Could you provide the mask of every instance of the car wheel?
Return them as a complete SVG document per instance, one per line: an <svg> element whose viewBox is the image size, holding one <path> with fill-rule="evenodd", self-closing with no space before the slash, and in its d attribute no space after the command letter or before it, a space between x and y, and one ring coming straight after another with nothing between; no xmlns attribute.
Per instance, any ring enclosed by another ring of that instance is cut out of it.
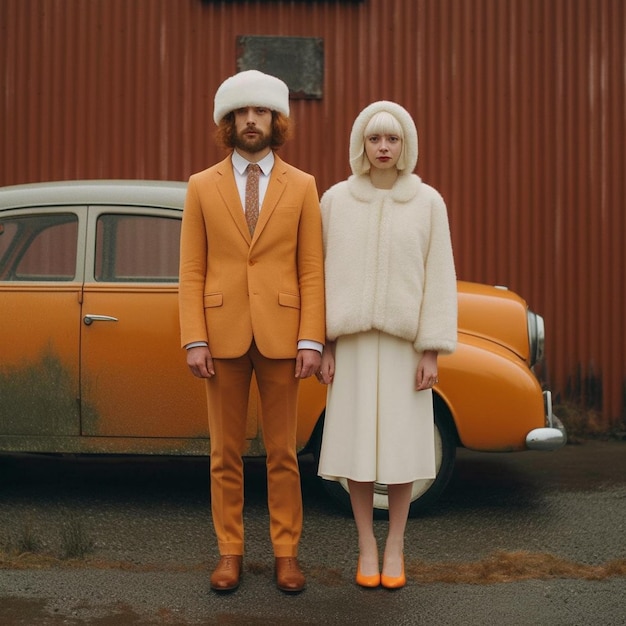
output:
<svg viewBox="0 0 626 626"><path fill-rule="evenodd" d="M454 467L457 443L455 429L445 409L435 400L435 443L436 477L432 479L414 481L412 489L410 510L409 515L414 516L426 509L441 495L450 480ZM348 484L346 479L335 481L320 479L326 492L343 508L351 511L351 507ZM386 517L388 513L388 504L387 485L375 483L374 488L374 509L376 517ZM319 462L319 455L321 447L321 427L313 444L313 451L317 465Z"/></svg>

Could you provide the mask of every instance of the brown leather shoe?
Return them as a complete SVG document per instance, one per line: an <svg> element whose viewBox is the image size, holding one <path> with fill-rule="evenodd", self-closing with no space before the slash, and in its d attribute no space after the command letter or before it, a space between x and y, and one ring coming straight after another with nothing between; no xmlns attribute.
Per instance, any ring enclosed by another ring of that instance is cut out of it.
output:
<svg viewBox="0 0 626 626"><path fill-rule="evenodd" d="M303 590L305 586L305 578L301 570L295 557L275 557L275 567L277 586L281 591L290 592L299 592Z"/></svg>
<svg viewBox="0 0 626 626"><path fill-rule="evenodd" d="M216 591L233 591L239 586L242 568L242 555L223 555L211 576L210 581L211 588Z"/></svg>

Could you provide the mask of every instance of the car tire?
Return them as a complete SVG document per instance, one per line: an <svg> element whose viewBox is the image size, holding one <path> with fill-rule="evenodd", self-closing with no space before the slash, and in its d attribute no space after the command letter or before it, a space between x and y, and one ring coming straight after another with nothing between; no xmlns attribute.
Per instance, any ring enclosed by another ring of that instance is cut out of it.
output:
<svg viewBox="0 0 626 626"><path fill-rule="evenodd" d="M409 516L415 516L429 508L442 493L447 485L453 473L456 455L457 439L455 429L444 404L435 397L435 452L437 473L435 479L419 480L413 483ZM351 511L349 491L347 480L333 481L320 478L325 491L336 502L345 510ZM374 514L376 518L384 518L388 516L388 498L386 485L375 483L374 490ZM321 434L323 429L321 423L315 434L312 447L317 468L321 447Z"/></svg>

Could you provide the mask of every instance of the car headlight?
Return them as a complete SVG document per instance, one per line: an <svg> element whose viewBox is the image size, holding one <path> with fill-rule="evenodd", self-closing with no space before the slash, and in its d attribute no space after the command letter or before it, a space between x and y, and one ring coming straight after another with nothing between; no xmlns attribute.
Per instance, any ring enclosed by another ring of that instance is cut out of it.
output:
<svg viewBox="0 0 626 626"><path fill-rule="evenodd" d="M545 329L543 317L528 309L527 317L530 353L529 351L530 365L532 366L543 359L545 346Z"/></svg>

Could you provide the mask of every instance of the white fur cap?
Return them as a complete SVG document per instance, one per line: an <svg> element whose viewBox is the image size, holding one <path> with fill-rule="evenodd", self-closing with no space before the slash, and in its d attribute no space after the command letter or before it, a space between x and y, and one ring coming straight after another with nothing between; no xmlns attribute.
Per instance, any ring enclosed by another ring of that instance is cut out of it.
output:
<svg viewBox="0 0 626 626"><path fill-rule="evenodd" d="M289 91L287 85L278 78L261 72L257 70L247 70L234 75L226 79L220 86L215 94L214 109L214 120L217 125L225 115L239 108L250 106L264 107L289 116Z"/></svg>
<svg viewBox="0 0 626 626"><path fill-rule="evenodd" d="M392 114L402 127L404 138L404 156L406 167L400 171L400 175L411 174L416 167L418 156L418 140L416 127L413 119L406 109L396 103L384 100L375 102L365 107L357 117L353 125L350 138L349 156L352 172L356 175L364 174L364 162L367 158L364 153L364 133L369 122L375 114L384 111Z"/></svg>

